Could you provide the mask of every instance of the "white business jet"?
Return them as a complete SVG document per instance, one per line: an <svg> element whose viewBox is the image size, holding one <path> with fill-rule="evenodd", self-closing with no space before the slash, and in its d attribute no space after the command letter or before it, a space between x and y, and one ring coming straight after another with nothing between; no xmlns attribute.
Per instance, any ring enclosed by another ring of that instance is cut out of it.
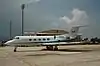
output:
<svg viewBox="0 0 100 66"><path fill-rule="evenodd" d="M46 49L51 50L58 50L58 47L56 46L65 45L78 43L80 42L72 42L71 40L76 38L78 36L78 32L80 27L85 27L83 26L75 26L77 27L72 27L72 28L69 33L69 34L60 35L50 36L15 36L14 39L10 40L5 43L7 45L14 46L15 48L14 47L14 52L16 52L17 47L20 45L39 45L46 46Z"/></svg>

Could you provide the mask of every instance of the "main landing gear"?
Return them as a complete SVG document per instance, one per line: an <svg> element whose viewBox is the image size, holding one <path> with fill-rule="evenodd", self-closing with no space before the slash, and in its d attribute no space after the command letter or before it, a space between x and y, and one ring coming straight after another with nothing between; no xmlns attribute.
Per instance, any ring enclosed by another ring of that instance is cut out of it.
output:
<svg viewBox="0 0 100 66"><path fill-rule="evenodd" d="M55 47L51 46L46 46L46 49L49 50L58 50L58 47L56 45Z"/></svg>
<svg viewBox="0 0 100 66"><path fill-rule="evenodd" d="M58 50L58 48L59 47L55 46L54 50Z"/></svg>

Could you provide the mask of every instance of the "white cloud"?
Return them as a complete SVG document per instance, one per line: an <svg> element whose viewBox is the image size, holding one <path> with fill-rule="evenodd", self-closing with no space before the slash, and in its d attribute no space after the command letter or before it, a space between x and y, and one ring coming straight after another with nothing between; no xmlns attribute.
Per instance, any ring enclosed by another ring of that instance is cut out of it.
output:
<svg viewBox="0 0 100 66"><path fill-rule="evenodd" d="M85 11L77 9L73 9L71 13L72 14L72 18L71 19L67 16L60 17L60 21L62 22L66 22L66 25L70 26L77 25L84 25L88 24L88 18L87 20L88 17Z"/></svg>

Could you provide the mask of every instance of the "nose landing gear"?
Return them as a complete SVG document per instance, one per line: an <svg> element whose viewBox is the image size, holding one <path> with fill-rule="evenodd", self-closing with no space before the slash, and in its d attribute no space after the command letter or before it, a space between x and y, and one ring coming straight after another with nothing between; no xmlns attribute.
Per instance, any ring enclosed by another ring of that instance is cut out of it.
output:
<svg viewBox="0 0 100 66"><path fill-rule="evenodd" d="M17 50L17 45L14 49L14 52L18 51Z"/></svg>

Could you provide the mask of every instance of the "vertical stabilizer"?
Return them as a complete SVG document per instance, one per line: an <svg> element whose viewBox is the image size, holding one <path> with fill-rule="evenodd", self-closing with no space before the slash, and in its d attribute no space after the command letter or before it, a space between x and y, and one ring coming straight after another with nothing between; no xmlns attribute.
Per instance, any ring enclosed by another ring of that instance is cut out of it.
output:
<svg viewBox="0 0 100 66"><path fill-rule="evenodd" d="M84 27L86 26L74 26L76 27L72 27L69 33L71 37L76 37L79 31L79 29L80 27Z"/></svg>

